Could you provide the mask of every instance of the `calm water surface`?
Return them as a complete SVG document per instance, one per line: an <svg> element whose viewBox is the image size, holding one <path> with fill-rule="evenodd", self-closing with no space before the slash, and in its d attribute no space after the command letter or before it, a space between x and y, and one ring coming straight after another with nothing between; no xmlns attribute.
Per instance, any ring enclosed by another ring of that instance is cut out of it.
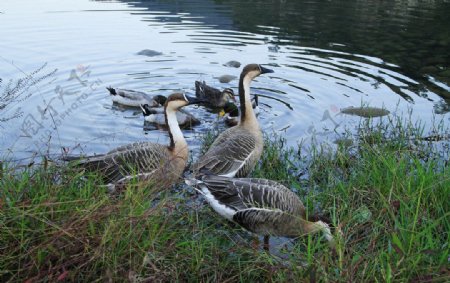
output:
<svg viewBox="0 0 450 283"><path fill-rule="evenodd" d="M105 87L114 86L167 95L175 91L194 93L194 80L202 80L218 88L232 87L237 93L237 80L221 84L217 78L223 75L238 76L242 68L226 67L224 63L234 59L244 64L261 63L273 69L276 73L260 76L252 85L252 92L260 94L261 109L259 119L264 130L285 133L292 145L316 135L320 141L331 145L345 130L358 124L358 117L339 114L340 109L363 104L387 109L392 113L405 114L411 108L414 119L422 119L429 128L433 119L449 121L450 101L450 1L205 1L151 1L24 0L0 2L0 92L45 65L33 78L37 79L57 69L54 73L27 89L23 95L0 110L0 118L8 117L19 111L23 116L0 123L0 156L22 161L41 154L59 154L63 151L72 154L102 153L125 143L144 140L164 143L168 141L166 132L145 125L140 111L113 106ZM216 115L200 107L189 106L190 110L203 121L202 125L184 132L193 149L198 147L200 134L220 124ZM143 49L157 51L152 56L136 55Z"/></svg>

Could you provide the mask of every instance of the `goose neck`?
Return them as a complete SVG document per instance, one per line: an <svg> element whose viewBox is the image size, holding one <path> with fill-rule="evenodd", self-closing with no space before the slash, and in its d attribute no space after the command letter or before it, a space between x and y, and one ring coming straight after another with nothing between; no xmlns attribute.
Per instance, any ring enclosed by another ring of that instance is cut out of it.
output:
<svg viewBox="0 0 450 283"><path fill-rule="evenodd" d="M176 115L176 110L169 108L166 107L165 112L166 124L167 122L170 141L169 149L173 150L176 152L187 151L187 144L182 132L179 126Z"/></svg>
<svg viewBox="0 0 450 283"><path fill-rule="evenodd" d="M247 76L243 75L245 76L241 76L239 86L239 96L240 102L241 118L240 123L243 124L248 124L246 123L253 124L258 124L257 121L255 113L254 113L251 101L250 94L250 86L252 79L251 77Z"/></svg>

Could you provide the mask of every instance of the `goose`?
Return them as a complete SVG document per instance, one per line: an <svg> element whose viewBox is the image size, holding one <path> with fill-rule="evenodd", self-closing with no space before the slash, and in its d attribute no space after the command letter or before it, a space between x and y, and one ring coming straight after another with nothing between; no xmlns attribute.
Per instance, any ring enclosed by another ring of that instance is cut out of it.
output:
<svg viewBox="0 0 450 283"><path fill-rule="evenodd" d="M220 115L224 117L223 118L225 124L230 127L236 126L238 124L240 119L238 107L234 103L230 102L227 102L224 106L222 112L221 110ZM260 114L259 113L258 97L255 93L253 101L252 102L252 107L255 114L256 115Z"/></svg>
<svg viewBox="0 0 450 283"><path fill-rule="evenodd" d="M231 101L229 100L235 101L234 94L233 90L229 88L226 88L222 91L213 87L207 85L205 82L195 81L196 97L208 100L211 107L220 108L224 106L226 102Z"/></svg>
<svg viewBox="0 0 450 283"><path fill-rule="evenodd" d="M160 107L151 107L147 104L143 104L145 105L140 105L144 116L145 121L156 124L160 126L167 126L167 124L164 113L164 108ZM176 116L179 126L183 128L188 127L192 127L200 124L200 121L187 111L181 109L176 112Z"/></svg>
<svg viewBox="0 0 450 283"><path fill-rule="evenodd" d="M252 171L260 157L263 149L263 139L261 130L255 114L252 107L252 103L250 97L250 84L253 79L261 74L274 72L257 64L249 64L243 68L239 81L240 117L239 124L226 130L218 136L209 149L193 166L192 170L195 176L205 173L213 174L228 177L245 177Z"/></svg>
<svg viewBox="0 0 450 283"><path fill-rule="evenodd" d="M176 113L178 109L189 104L202 103L199 99L179 93L175 93L169 96L165 104L165 113L167 121L170 141L169 145L165 145L151 142L137 142L118 147L105 154L86 158L79 161L77 165L90 172L94 171L100 173L107 184L106 187L113 192L118 188L123 186L132 179L136 179L141 181L145 181L160 188L165 188L177 182L180 178L185 168L188 157L188 147L185 139L176 119Z"/></svg>
<svg viewBox="0 0 450 283"><path fill-rule="evenodd" d="M220 215L225 218L238 224L249 231L264 236L264 249L269 250L269 236L279 236L292 238L314 233L318 232L322 232L333 249L335 243L328 224L322 221L311 222L307 220L305 208L302 202L296 194L283 185L272 180L253 178L231 178L206 174L196 179L185 179L186 184L194 187L199 193L203 195L212 208Z"/></svg>
<svg viewBox="0 0 450 283"><path fill-rule="evenodd" d="M126 89L107 87L107 89L110 93L112 100L117 103L127 106L134 107L138 107L142 104L147 104L153 107L163 106L167 98L162 95L158 95L152 96L144 92Z"/></svg>

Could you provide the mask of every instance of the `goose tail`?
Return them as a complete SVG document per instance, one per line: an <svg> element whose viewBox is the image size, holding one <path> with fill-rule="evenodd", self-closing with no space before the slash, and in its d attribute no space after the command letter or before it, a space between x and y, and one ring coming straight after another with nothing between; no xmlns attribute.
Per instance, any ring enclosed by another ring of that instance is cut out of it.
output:
<svg viewBox="0 0 450 283"><path fill-rule="evenodd" d="M112 95L117 95L117 93L115 89L113 87L109 86L110 87L106 87L106 88L110 93Z"/></svg>
<svg viewBox="0 0 450 283"><path fill-rule="evenodd" d="M147 104L140 104L140 107L144 116L149 116L151 114L149 109L149 105Z"/></svg>

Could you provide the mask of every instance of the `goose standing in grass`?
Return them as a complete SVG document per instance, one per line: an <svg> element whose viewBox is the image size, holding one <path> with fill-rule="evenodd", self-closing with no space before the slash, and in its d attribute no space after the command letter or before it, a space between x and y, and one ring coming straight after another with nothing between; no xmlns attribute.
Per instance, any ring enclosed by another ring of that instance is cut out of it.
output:
<svg viewBox="0 0 450 283"><path fill-rule="evenodd" d="M235 102L234 94L233 90L229 88L226 88L222 91L213 87L207 85L205 82L195 81L196 97L207 100L210 106L216 108L222 108L225 104L231 100Z"/></svg>
<svg viewBox="0 0 450 283"><path fill-rule="evenodd" d="M165 118L164 112L164 108L158 107L150 107L147 103L141 106L145 121L156 124L159 126L167 126L167 122ZM196 118L190 113L180 108L176 113L177 122L181 128L186 128L186 127L190 128L200 124L200 121Z"/></svg>
<svg viewBox="0 0 450 283"><path fill-rule="evenodd" d="M165 188L177 182L180 178L185 168L188 157L188 147L181 130L177 122L176 113L178 109L189 104L202 102L195 98L180 93L176 93L169 96L165 104L165 113L167 121L170 141L169 146L150 142L137 142L119 147L103 155L88 157L79 161L78 165L88 171L93 171L98 172L103 176L104 181L108 183L107 187L113 191L118 187L122 186L132 179L137 179L141 181L145 181L160 188Z"/></svg>
<svg viewBox="0 0 450 283"><path fill-rule="evenodd" d="M152 96L144 92L119 88L107 87L107 89L110 93L112 100L117 103L127 106L134 107L140 107L141 104L147 104L151 107L158 107L164 105L167 98L162 95L158 95Z"/></svg>
<svg viewBox="0 0 450 283"><path fill-rule="evenodd" d="M283 185L271 180L251 178L230 178L213 175L203 175L197 179L187 179L186 183L196 188L206 199L211 206L218 214L227 219L235 222L249 231L257 234L264 235L264 249L269 250L269 236L297 237L322 231L325 237L333 248L334 240L328 225L321 221L313 222L307 221L305 208L299 197Z"/></svg>
<svg viewBox="0 0 450 283"><path fill-rule="evenodd" d="M263 139L261 130L252 106L250 95L250 84L253 79L261 74L274 72L257 64L250 64L245 66L240 76L239 85L240 113L241 115L239 125L228 129L218 136L209 149L193 166L193 171L195 176L203 174L213 174L228 177L246 177L253 169L260 158L263 148Z"/></svg>

